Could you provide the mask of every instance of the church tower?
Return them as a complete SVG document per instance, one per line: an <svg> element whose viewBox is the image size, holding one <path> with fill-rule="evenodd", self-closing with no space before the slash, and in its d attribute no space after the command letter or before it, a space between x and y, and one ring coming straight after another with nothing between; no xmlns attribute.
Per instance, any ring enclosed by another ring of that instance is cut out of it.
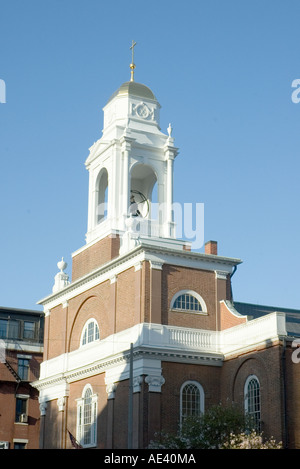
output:
<svg viewBox="0 0 300 469"><path fill-rule="evenodd" d="M150 88L134 81L134 64L132 59L131 80L122 84L110 98L104 107L104 118L103 135L90 149L90 153L85 163L89 174L88 225L86 237L87 247L108 237L116 241L111 241L115 247L114 254L118 251L117 247L119 242L119 253L122 254L134 247L143 239L153 240L162 243L173 241L173 245L178 244L175 240L175 228L173 218L173 164L178 151L175 145L170 124L166 135L160 131L160 105Z"/></svg>
<svg viewBox="0 0 300 469"><path fill-rule="evenodd" d="M177 249L189 248L189 243L176 239L173 205L173 183L174 161L179 151L174 145L171 123L165 135L160 128L160 104L149 87L134 80L134 64L132 56L130 81L123 83L111 96L103 109L104 113L102 137L91 146L89 155L85 163L89 176L88 219L86 238L86 245L73 254L73 280L113 258L127 252L145 241L154 245L163 245Z"/></svg>
<svg viewBox="0 0 300 469"><path fill-rule="evenodd" d="M177 154L171 132L166 136L160 131L159 122L160 105L151 90L146 86L133 81L129 81L122 84L109 100L104 108L104 123L103 136L90 149L90 154L85 163L90 175L89 190L89 205L87 242L116 233L121 235L128 230L128 217L132 216L130 208L134 199L140 212L141 234L174 238L174 230L172 218L172 203L173 161ZM165 207L161 216L161 226L152 219L153 188L157 184L157 203Z"/></svg>
<svg viewBox="0 0 300 469"><path fill-rule="evenodd" d="M92 146L85 164L89 174L88 221L85 245L72 254L72 279L65 272L66 264L63 260L57 264L59 269L51 294L38 303L44 306L45 317L44 354L40 377L34 384L39 391L41 411L41 448L61 448L70 447L68 432L72 433L81 446L103 448L145 448L156 431L166 428L174 428L181 419L181 389L184 383L197 380L203 372L207 377L208 389L213 383L222 363L217 334L225 328L244 323L246 319L229 306L231 295L231 275L241 260L218 255L216 242L207 243L204 253L193 252L186 241L177 239L173 215L173 181L174 161L178 153L174 143L171 125L164 134L160 128L160 105L151 88L134 80L135 64L132 56L130 80L119 87L104 106L103 134ZM201 396L204 388L195 385Z"/></svg>

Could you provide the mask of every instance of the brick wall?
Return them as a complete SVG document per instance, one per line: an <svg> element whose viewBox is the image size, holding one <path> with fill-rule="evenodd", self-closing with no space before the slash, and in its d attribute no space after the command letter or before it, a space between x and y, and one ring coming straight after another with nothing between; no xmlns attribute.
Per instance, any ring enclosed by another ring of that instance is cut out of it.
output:
<svg viewBox="0 0 300 469"><path fill-rule="evenodd" d="M14 371L18 372L18 359L17 355L21 352L24 355L30 356L29 363L29 373L28 380L18 384L14 376L7 368L4 363L0 363L0 441L8 441L12 450L14 447L13 439L19 439L28 440L26 447L28 449L38 449L39 445L39 412L38 391L30 386L30 381L37 379L39 372L39 366L42 359L42 354L24 350L19 351L7 350L7 359ZM28 418L26 423L16 422L16 395L28 396L26 409Z"/></svg>
<svg viewBox="0 0 300 469"><path fill-rule="evenodd" d="M300 421L299 417L300 413L300 391L299 387L300 377L300 361L298 364L297 362L300 356L300 349L288 345L285 356L285 364L286 372L285 383L287 418L286 422L288 429L288 443L291 448L300 449Z"/></svg>
<svg viewBox="0 0 300 469"><path fill-rule="evenodd" d="M136 276L139 274L133 269L135 268L131 268L119 274L117 280L117 287L116 310L116 332L126 329L134 325L135 309L135 288Z"/></svg>
<svg viewBox="0 0 300 469"><path fill-rule="evenodd" d="M101 240L73 256L72 265L72 281L74 281L90 272L95 269L115 258L119 255L119 251L120 243L119 236L116 235L111 237L109 236Z"/></svg>
<svg viewBox="0 0 300 469"><path fill-rule="evenodd" d="M248 319L246 317L242 317L236 316L232 313L230 311L226 305L225 303L221 302L220 307L220 329L223 330L241 324L245 323Z"/></svg>
<svg viewBox="0 0 300 469"><path fill-rule="evenodd" d="M221 391L221 399L224 404L231 401L236 403L244 410L244 388L246 380L251 374L256 375L260 383L261 401L261 410L262 430L267 438L273 436L277 441L281 441L283 437L283 420L282 379L281 356L282 349L278 345L274 346L268 346L268 344L262 344L261 347L252 352L224 362L221 379L222 384Z"/></svg>
<svg viewBox="0 0 300 469"><path fill-rule="evenodd" d="M47 335L45 334L44 342L45 344L45 352L44 359L49 359L55 356L61 355L66 352L66 341L65 343L66 335L66 318L67 310L61 304L51 310L51 315L46 318L47 324Z"/></svg>
<svg viewBox="0 0 300 469"><path fill-rule="evenodd" d="M201 384L204 390L205 396L205 408L219 403L221 392L220 380L221 372L221 367L176 363L162 362L163 376L165 379L165 383L162 387L162 410L161 429L172 432L176 432L179 424L180 408L180 390L183 383L190 380L194 380Z"/></svg>
<svg viewBox="0 0 300 469"><path fill-rule="evenodd" d="M215 287L215 272L203 271L187 268L168 265L163 265L162 288L163 293L162 298L162 323L172 325L186 327L191 327L203 329L215 329L215 314L216 310ZM208 314L181 313L170 310L171 301L174 296L179 290L189 289L198 293L205 301L207 308Z"/></svg>
<svg viewBox="0 0 300 469"><path fill-rule="evenodd" d="M52 309L46 320L45 339L45 359L49 359L67 352L75 350L79 347L81 334L85 323L93 317L98 323L100 331L100 338L104 338L112 334L128 328L140 322L147 322L150 318L150 268L148 262L144 262L139 270L135 271L133 267L119 274L117 278L112 282L108 280L77 296L70 299L67 305L60 305Z"/></svg>
<svg viewBox="0 0 300 469"><path fill-rule="evenodd" d="M216 280L214 272L193 269L168 265L163 265L162 270L151 269L149 262L144 261L137 270L133 267L119 274L116 279L108 280L97 286L69 300L68 305L60 305L52 309L50 317L46 319L45 338L45 357L50 358L78 348L83 327L87 320L93 317L97 320L100 330L100 337L104 338L114 333L128 328L140 322L155 322L183 327L215 330L218 324L216 312L219 306L218 295L223 299L226 294L226 280ZM206 303L207 313L178 312L170 309L171 301L174 295L179 291L185 289L192 290L198 293ZM222 321L223 327L228 327L239 323L223 307ZM49 343L46 342L49 329ZM224 288L220 289L220 284L224 284Z"/></svg>
<svg viewBox="0 0 300 469"><path fill-rule="evenodd" d="M98 323L100 331L100 338L102 339L113 333L113 326L110 311L110 281L106 281L101 284L93 288L74 298L70 299L67 310L68 316L68 328L67 335L68 339L67 350L72 351L76 349L80 346L80 340L82 331L85 324L89 319L94 318Z"/></svg>

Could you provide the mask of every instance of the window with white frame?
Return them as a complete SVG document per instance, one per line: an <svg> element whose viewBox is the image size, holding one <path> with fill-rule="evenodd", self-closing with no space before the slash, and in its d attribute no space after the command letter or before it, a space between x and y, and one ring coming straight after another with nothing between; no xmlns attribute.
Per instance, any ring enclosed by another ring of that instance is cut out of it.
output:
<svg viewBox="0 0 300 469"><path fill-rule="evenodd" d="M15 418L15 422L23 423L27 423L28 421L28 405L29 397L31 396L24 394L16 394L16 407Z"/></svg>
<svg viewBox="0 0 300 469"><path fill-rule="evenodd" d="M260 384L258 378L254 375L250 375L247 379L245 383L244 390L244 401L245 413L249 415L253 421L254 427L257 431L261 432L261 403L260 388Z"/></svg>
<svg viewBox="0 0 300 469"><path fill-rule="evenodd" d="M83 448L96 446L97 442L97 394L94 394L91 385L86 385L83 391L81 398L77 400L77 440Z"/></svg>
<svg viewBox="0 0 300 469"><path fill-rule="evenodd" d="M83 329L80 342L81 346L83 346L90 343L100 339L100 335L99 328L97 321L95 319L91 319L86 322L86 323Z"/></svg>
<svg viewBox="0 0 300 469"><path fill-rule="evenodd" d="M181 386L180 395L180 423L182 424L187 417L199 417L204 411L204 391L202 386L196 381L187 381Z"/></svg>
<svg viewBox="0 0 300 469"><path fill-rule="evenodd" d="M191 290L182 290L177 292L172 299L171 304L171 309L176 311L196 313L207 313L206 305L202 297L197 293Z"/></svg>

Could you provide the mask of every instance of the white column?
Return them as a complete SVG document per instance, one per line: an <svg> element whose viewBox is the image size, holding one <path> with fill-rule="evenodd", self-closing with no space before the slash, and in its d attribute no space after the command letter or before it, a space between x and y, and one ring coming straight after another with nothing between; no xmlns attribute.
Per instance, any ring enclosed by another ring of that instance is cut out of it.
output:
<svg viewBox="0 0 300 469"><path fill-rule="evenodd" d="M125 128L124 134L120 140L123 159L123 170L121 176L123 182L120 197L121 195L121 201L122 213L124 220L128 217L129 200L129 192L130 186L129 188L130 183L129 178L129 159L131 148L131 144L135 140L127 136L128 130L127 132ZM123 228L125 230L125 224Z"/></svg>
<svg viewBox="0 0 300 469"><path fill-rule="evenodd" d="M123 217L127 217L128 213L129 201L129 150L127 144L126 146L124 145L125 149L123 149L123 180L123 185L121 194L122 200L122 207Z"/></svg>
<svg viewBox="0 0 300 469"><path fill-rule="evenodd" d="M167 165L166 189L166 220L167 224L166 231L167 231L166 235L172 238L173 234L173 214L172 210L173 206L173 167L174 159L177 153L177 149L173 146L167 143L164 148L165 158Z"/></svg>
<svg viewBox="0 0 300 469"><path fill-rule="evenodd" d="M173 220L172 208L173 202L173 163L174 159L173 155L171 158L170 155L167 161L167 220L169 223L174 221Z"/></svg>
<svg viewBox="0 0 300 469"><path fill-rule="evenodd" d="M116 222L118 214L119 209L120 211L119 202L117 196L117 192L116 188L118 183L117 182L117 148L116 143L113 148L112 155L112 161L111 178L109 177L108 185L110 190L111 190L110 197L109 201L108 214L111 219L113 228L116 228Z"/></svg>
<svg viewBox="0 0 300 469"><path fill-rule="evenodd" d="M96 194L95 193L96 189L94 183L94 172L89 167L89 188L88 209L88 221L87 232L91 232L94 228L96 224L95 203Z"/></svg>

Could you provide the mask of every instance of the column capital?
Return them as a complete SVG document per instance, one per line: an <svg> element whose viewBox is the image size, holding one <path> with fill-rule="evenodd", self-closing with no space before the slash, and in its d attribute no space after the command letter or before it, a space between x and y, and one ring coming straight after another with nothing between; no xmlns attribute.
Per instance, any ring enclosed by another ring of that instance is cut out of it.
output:
<svg viewBox="0 0 300 469"><path fill-rule="evenodd" d="M150 260L149 263L150 261L150 268L153 269L158 270L162 270L163 262L155 261Z"/></svg>
<svg viewBox="0 0 300 469"><path fill-rule="evenodd" d="M114 383L111 383L107 384L106 389L106 391L108 395L107 399L110 400L115 398L115 393L117 386L117 384L113 382Z"/></svg>
<svg viewBox="0 0 300 469"><path fill-rule="evenodd" d="M143 377L141 375L133 377L133 393L140 392L141 390L141 385L143 381Z"/></svg>
<svg viewBox="0 0 300 469"><path fill-rule="evenodd" d="M215 274L215 278L218 279L227 280L227 277L229 273L226 271L217 271L216 269Z"/></svg>
<svg viewBox="0 0 300 469"><path fill-rule="evenodd" d="M125 150L130 151L131 149L132 144L136 139L129 136L127 131L126 134L124 131L124 133L120 139L120 143L123 151Z"/></svg>
<svg viewBox="0 0 300 469"><path fill-rule="evenodd" d="M65 404L66 400L66 397L61 397L57 399L57 404L59 412L64 411Z"/></svg>
<svg viewBox="0 0 300 469"><path fill-rule="evenodd" d="M166 157L166 159L169 159L174 160L174 159L177 155L179 151L179 149L178 148L168 144L169 143L166 143L163 148L164 149L164 153Z"/></svg>
<svg viewBox="0 0 300 469"><path fill-rule="evenodd" d="M161 392L161 388L165 381L164 377L161 375L149 375L145 377L145 382L148 384L149 388L149 392Z"/></svg>

